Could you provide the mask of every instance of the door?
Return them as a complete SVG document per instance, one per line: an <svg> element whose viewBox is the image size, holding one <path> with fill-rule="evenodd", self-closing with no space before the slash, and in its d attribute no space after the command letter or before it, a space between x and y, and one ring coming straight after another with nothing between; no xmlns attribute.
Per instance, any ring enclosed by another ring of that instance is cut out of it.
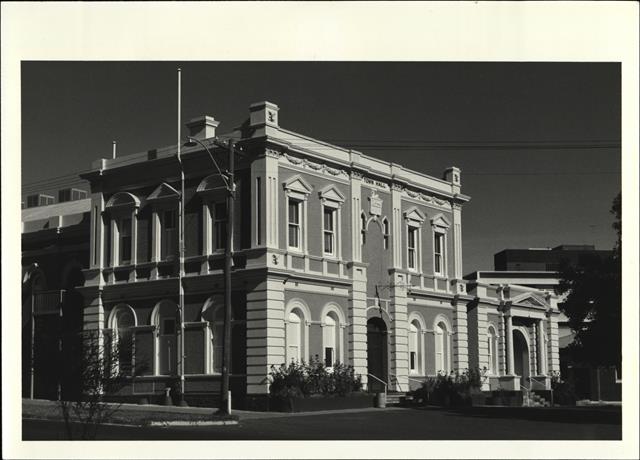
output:
<svg viewBox="0 0 640 460"><path fill-rule="evenodd" d="M513 337L514 361L514 370L516 375L520 377L520 385L526 388L530 388L529 375L530 377L530 365L528 345L524 336L519 330L513 330Z"/></svg>
<svg viewBox="0 0 640 460"><path fill-rule="evenodd" d="M177 353L176 326L176 319L172 317L162 317L160 323L159 346L159 375L172 375L176 373Z"/></svg>
<svg viewBox="0 0 640 460"><path fill-rule="evenodd" d="M367 323L367 359L368 373L385 382L388 382L387 369L388 364L387 353L387 330L386 325L381 318L371 318ZM384 392L384 384L368 375L368 388L370 392Z"/></svg>

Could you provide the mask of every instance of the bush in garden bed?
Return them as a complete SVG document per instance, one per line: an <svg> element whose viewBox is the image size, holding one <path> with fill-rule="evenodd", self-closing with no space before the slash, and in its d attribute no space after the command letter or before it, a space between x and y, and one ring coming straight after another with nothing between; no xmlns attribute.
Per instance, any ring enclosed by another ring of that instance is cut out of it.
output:
<svg viewBox="0 0 640 460"><path fill-rule="evenodd" d="M292 362L287 365L283 364L278 367L271 365L270 378L270 396L276 398L290 398L309 397L313 395L332 395L345 396L362 390L361 376L356 375L352 366L336 363L330 371L321 360L315 359L308 363L304 362Z"/></svg>
<svg viewBox="0 0 640 460"><path fill-rule="evenodd" d="M479 368L467 370L461 373L454 371L448 374L439 373L436 377L427 377L420 388L412 392L413 399L418 404L428 405L427 404L446 406L456 406L471 405L473 400L478 400L477 395L481 395L481 384L482 374Z"/></svg>

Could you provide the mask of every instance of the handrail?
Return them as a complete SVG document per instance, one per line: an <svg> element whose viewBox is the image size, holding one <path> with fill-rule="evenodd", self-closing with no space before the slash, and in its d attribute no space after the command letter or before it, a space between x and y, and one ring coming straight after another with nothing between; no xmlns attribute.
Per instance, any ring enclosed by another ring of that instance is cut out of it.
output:
<svg viewBox="0 0 640 460"><path fill-rule="evenodd" d="M387 392L387 388L388 384L384 382L384 381L372 374L369 374L368 372L367 376L371 377L384 385L384 390L385 398L386 400Z"/></svg>
<svg viewBox="0 0 640 460"><path fill-rule="evenodd" d="M407 380L416 382L422 384L424 381L424 379L420 380L420 379L413 378L409 376L407 376ZM402 390L397 374L389 373L389 375L395 377L395 379L398 385L398 389L399 388L401 392ZM408 390L409 392L410 390L410 386Z"/></svg>
<svg viewBox="0 0 640 460"><path fill-rule="evenodd" d="M520 388L525 391L524 392L526 395L526 406L529 407L530 407L530 389L527 388L522 385L520 385Z"/></svg>
<svg viewBox="0 0 640 460"><path fill-rule="evenodd" d="M397 385L399 390L402 391L402 389L399 381L396 374L390 373L389 372L389 376L395 378Z"/></svg>
<svg viewBox="0 0 640 460"><path fill-rule="evenodd" d="M528 379L529 377L530 382L533 381L538 383L542 385L546 388L546 382L543 382L539 380L529 376ZM550 391L550 392L551 399L550 404L552 408L554 405L554 392L552 387L551 386Z"/></svg>

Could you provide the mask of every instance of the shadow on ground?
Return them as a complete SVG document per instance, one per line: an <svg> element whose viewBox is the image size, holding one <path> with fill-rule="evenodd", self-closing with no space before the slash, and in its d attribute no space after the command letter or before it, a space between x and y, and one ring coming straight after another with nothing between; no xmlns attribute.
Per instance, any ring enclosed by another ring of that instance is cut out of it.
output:
<svg viewBox="0 0 640 460"><path fill-rule="evenodd" d="M441 409L448 413L468 417L510 419L517 419L533 421L581 424L604 424L621 425L622 421L621 406L583 407L496 407L472 407ZM433 408L420 408L417 410L433 410Z"/></svg>

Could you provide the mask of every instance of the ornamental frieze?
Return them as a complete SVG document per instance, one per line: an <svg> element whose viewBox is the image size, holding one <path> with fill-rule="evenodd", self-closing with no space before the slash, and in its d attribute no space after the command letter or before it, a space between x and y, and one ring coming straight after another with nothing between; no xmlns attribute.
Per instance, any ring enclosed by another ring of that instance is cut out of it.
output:
<svg viewBox="0 0 640 460"><path fill-rule="evenodd" d="M424 193L406 189L403 191L403 195L418 201L422 201L430 204L445 208L451 208L451 204L449 201L438 198L434 196L428 195Z"/></svg>
<svg viewBox="0 0 640 460"><path fill-rule="evenodd" d="M305 169L309 169L320 173L327 174L334 176L342 176L349 177L348 173L343 170L330 167L325 164L314 162L309 160L305 158L301 158L287 154L288 153L282 153L282 159L287 162L295 166Z"/></svg>

